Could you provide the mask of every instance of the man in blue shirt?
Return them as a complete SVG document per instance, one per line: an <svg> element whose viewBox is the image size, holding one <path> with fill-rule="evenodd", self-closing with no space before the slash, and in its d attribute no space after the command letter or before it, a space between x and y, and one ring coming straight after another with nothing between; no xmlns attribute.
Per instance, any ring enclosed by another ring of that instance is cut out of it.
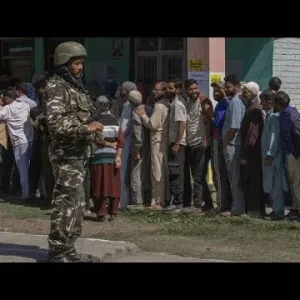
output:
<svg viewBox="0 0 300 300"><path fill-rule="evenodd" d="M216 106L214 111L214 115L212 119L212 162L213 176L214 184L217 190L217 201L219 208L221 212L230 211L232 199L227 173L223 152L222 133L222 129L224 124L226 111L229 104L229 100L225 96L224 83L212 83L211 86L213 88L213 92L214 100L218 102Z"/></svg>
<svg viewBox="0 0 300 300"><path fill-rule="evenodd" d="M227 97L231 98L228 107L226 111L224 124L222 129L223 151L229 181L233 200L232 202L231 213L227 212L222 213L224 216L241 215L245 213L245 197L244 192L240 185L240 169L241 147L240 129L245 113L245 105L240 98L240 89L241 85L239 80L236 75L227 75L224 79L225 82L224 87L225 93Z"/></svg>
<svg viewBox="0 0 300 300"><path fill-rule="evenodd" d="M300 200L300 115L296 109L289 105L290 101L290 97L284 91L280 91L275 94L274 106L280 113L280 126L281 134L283 138L283 148L285 156L285 161L286 173L288 182L292 197L292 206L290 211L286 217L288 219L295 219L299 218Z"/></svg>
<svg viewBox="0 0 300 300"><path fill-rule="evenodd" d="M35 74L32 79L32 82L28 82L27 85L27 91L26 96L37 103L38 106L39 104L41 99L40 99L44 91L47 81L47 74L45 73L41 73L43 74Z"/></svg>

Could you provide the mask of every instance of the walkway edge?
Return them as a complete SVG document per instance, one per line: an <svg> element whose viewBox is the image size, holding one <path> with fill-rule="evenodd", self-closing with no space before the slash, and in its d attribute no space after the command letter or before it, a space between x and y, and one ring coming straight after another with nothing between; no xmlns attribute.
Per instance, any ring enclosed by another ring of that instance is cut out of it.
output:
<svg viewBox="0 0 300 300"><path fill-rule="evenodd" d="M47 260L47 252L48 248L47 235L39 235L10 232L0 232L0 262L7 261L5 262L22 261L43 261ZM100 258L101 259L112 258L116 256L125 256L129 254L139 253L141 251L137 245L123 241L114 241L91 238L79 238L76 243L76 248L79 253L90 254Z"/></svg>

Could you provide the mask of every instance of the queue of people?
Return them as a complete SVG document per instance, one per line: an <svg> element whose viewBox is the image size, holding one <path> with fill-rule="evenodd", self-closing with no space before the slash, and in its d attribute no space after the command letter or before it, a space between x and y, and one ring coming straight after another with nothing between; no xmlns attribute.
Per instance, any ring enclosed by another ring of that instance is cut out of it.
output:
<svg viewBox="0 0 300 300"><path fill-rule="evenodd" d="M105 114L109 114L121 126L116 128L113 142L105 137L103 142L114 153L115 167L120 167L120 189L113 173L106 172L105 180L115 185L114 191L101 196L92 193L95 202L99 201L103 203L104 198L120 199L120 208L125 210L128 205L142 205L151 209L166 211L205 212L216 209L224 216L247 216L272 220L298 219L300 195L298 189L300 185L298 168L299 160L300 116L297 110L290 106L290 97L280 89L282 83L278 77L271 78L267 91L261 92L257 83L253 82L241 83L236 75L226 75L223 82L212 84L214 99L217 103L214 109L211 100L200 93L196 80L188 79L183 83L178 80L161 81L156 83L153 89L151 99L147 99L146 104L134 83L124 82L117 92L117 110L107 98L102 96L97 100L107 103ZM217 208L213 204L211 193L206 180L210 159L212 163L213 179L217 192ZM290 193L292 200L291 211L286 215L284 210L286 199ZM98 209L97 216L103 221L107 211ZM266 204L273 208L271 214L266 214ZM92 181L96 183L99 179L92 175Z"/></svg>
<svg viewBox="0 0 300 300"><path fill-rule="evenodd" d="M95 100L97 111L95 120L103 125L102 133L98 134L91 145L85 179L85 193L86 213L90 213L90 197L94 204L94 208L99 221L104 221L108 213L110 222L114 220L120 210L124 210L130 205L139 205L150 209L166 211L205 212L215 209L209 187L206 181L209 163L211 161L213 180L217 193L217 210L224 216L246 215L257 218L263 217L272 220L299 219L300 192L299 194L300 116L296 109L290 106L290 98L284 91L280 90L281 82L277 76L271 79L268 89L261 93L258 84L254 82L241 83L236 75L227 75L222 82L212 84L214 99L217 103L214 109L211 100L200 93L196 80L188 79L183 83L179 80L160 81L155 84L151 96L145 100L134 82L126 81L118 88L115 99L102 95ZM41 202L50 208L54 184L53 172L48 152L51 139L43 111L42 97L47 81L47 74L35 75L32 83L24 83L16 79L7 79L7 87L3 89L0 103L1 189L4 193L12 192L12 186L20 186L21 201L31 201L39 189ZM288 192L292 197L292 206L290 212L285 216L285 203ZM265 212L266 204L274 208L268 216ZM8 159L10 154L14 157L16 170L14 170L12 161Z"/></svg>

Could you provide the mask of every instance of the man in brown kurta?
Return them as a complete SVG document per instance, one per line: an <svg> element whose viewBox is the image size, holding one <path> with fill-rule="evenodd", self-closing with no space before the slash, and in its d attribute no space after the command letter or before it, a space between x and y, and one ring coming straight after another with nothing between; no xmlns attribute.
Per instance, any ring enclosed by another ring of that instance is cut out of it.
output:
<svg viewBox="0 0 300 300"><path fill-rule="evenodd" d="M264 121L259 99L259 86L253 82L249 82L243 86L243 89L241 97L245 101L246 107L246 111L241 130L242 149L241 156L241 183L244 187L246 200L246 208L245 210L247 214L252 216L257 217L264 213L263 191L262 184L261 143L261 139Z"/></svg>
<svg viewBox="0 0 300 300"><path fill-rule="evenodd" d="M164 204L165 198L165 184L166 170L168 158L167 156L168 146L168 120L170 103L168 99L165 98L165 93L167 89L167 85L163 82L158 82L155 86L153 93L156 101L153 112L151 117L149 118L146 113L143 106L137 107L136 112L141 116L144 126L150 129L151 147L151 166L152 174L151 178L152 184L152 203L151 207L155 209L161 209Z"/></svg>

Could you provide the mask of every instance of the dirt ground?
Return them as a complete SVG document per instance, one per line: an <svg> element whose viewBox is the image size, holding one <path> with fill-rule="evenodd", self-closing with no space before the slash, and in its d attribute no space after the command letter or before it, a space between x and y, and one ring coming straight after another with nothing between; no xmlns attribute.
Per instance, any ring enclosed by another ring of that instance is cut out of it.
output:
<svg viewBox="0 0 300 300"><path fill-rule="evenodd" d="M249 219L244 217L226 218L218 216L203 216L192 214L164 213L135 210L121 214L118 220L112 224L108 222L100 223L96 222L94 214L87 216L84 225L83 236L113 240L121 240L135 243L144 251L164 252L169 254L206 259L216 259L236 261L300 261L300 227L299 223L283 222L272 222ZM45 215L45 212L36 207L20 205L2 201L0 205L0 231L7 231L38 234L47 234L49 230L49 215Z"/></svg>

